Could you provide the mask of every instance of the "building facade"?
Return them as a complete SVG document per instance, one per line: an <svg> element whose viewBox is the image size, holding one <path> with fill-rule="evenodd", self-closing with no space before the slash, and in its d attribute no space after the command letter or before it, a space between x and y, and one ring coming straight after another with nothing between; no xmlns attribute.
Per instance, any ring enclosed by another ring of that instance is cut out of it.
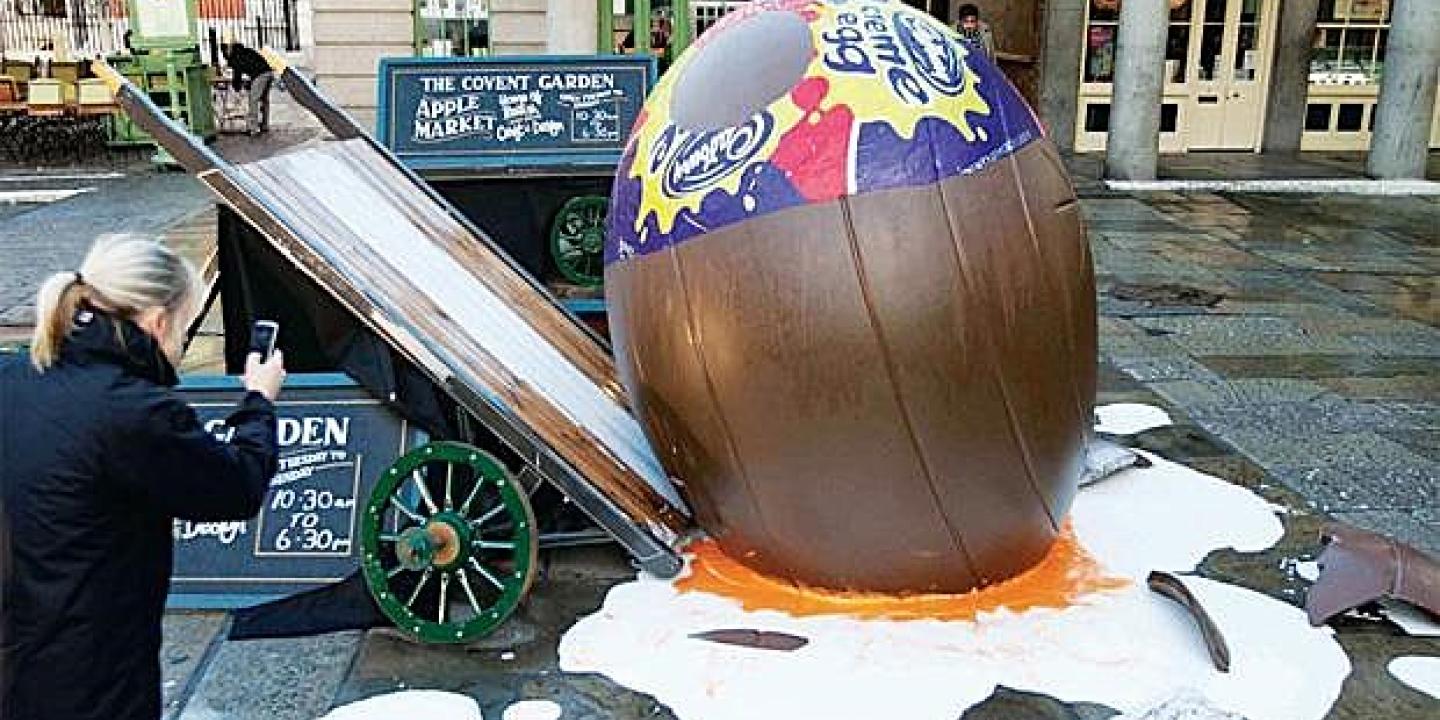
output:
<svg viewBox="0 0 1440 720"><path fill-rule="evenodd" d="M1260 151L1266 149L1268 112L1275 89L1282 5L1296 6L1310 16L1297 24L1305 33L1302 149L1362 151L1370 147L1391 42L1394 0L1135 0L1166 4L1158 149L1165 154L1207 150ZM697 34L745 0L315 0L316 69L323 83L364 116L372 111L374 61L382 54L416 53L440 55L623 51L636 15L643 11L672 18L690 17L688 30ZM1058 145L1079 152L1104 151L1108 142L1122 0L975 0L994 32L1000 64L1037 108ZM954 21L959 0L906 0L945 20ZM1440 148L1440 109L1431 108L1429 143Z"/></svg>
<svg viewBox="0 0 1440 720"><path fill-rule="evenodd" d="M1398 36L1440 37L1440 0L973 0L992 29L1001 66L1036 107L1052 138L1063 148L1081 152L1103 151L1111 143L1125 4L1156 8L1145 64L1159 70L1158 152L1295 150L1325 150L1366 151L1372 145L1384 81ZM374 121L377 62L384 56L459 56L650 51L653 44L663 59L746 0L197 0L205 33L239 33L244 41L286 48L314 70L322 87L368 123ZM118 46L125 27L118 0L15 0L0 4L0 53L15 55L60 41L81 55L110 53ZM905 0L951 23L963 0ZM1425 125L1429 147L1440 147L1440 111L1431 104ZM1407 8L1407 19L1397 20L1397 8ZM653 32L632 32L648 23Z"/></svg>
<svg viewBox="0 0 1440 720"><path fill-rule="evenodd" d="M1266 109L1275 76L1282 5L1313 7L1304 62L1306 89L1301 149L1365 151L1370 145L1389 46L1393 0L1169 0L1164 34L1163 81L1160 139L1161 152L1176 153L1200 150L1256 151L1265 149ZM1118 0L1051 0L1050 19L1057 24L1045 57L1051 61L1052 104L1046 113L1053 129L1073 126L1073 132L1055 131L1056 140L1069 139L1079 153L1106 148L1114 81L1120 14ZM1432 111L1431 146L1440 147L1440 110Z"/></svg>

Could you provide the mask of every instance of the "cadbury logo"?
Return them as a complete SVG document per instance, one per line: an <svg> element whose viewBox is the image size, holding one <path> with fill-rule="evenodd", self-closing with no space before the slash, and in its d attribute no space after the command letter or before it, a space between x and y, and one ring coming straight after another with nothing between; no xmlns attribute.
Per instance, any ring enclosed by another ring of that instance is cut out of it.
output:
<svg viewBox="0 0 1440 720"><path fill-rule="evenodd" d="M650 171L653 175L663 169L662 188L668 196L677 197L708 188L748 164L765 144L773 129L773 120L769 113L761 112L751 117L745 124L702 133L688 133L672 125L666 129L656 141L651 154Z"/></svg>
<svg viewBox="0 0 1440 720"><path fill-rule="evenodd" d="M932 23L912 15L897 13L892 17L898 38L907 51L916 69L927 82L940 92L952 96L959 95L964 89L966 80L965 69L955 48L953 40Z"/></svg>
<svg viewBox="0 0 1440 720"><path fill-rule="evenodd" d="M855 12L845 11L837 14L834 28L820 35L827 48L822 57L825 66L838 73L881 75L900 99L912 105L924 105L930 101L931 89L952 97L961 94L966 86L965 67L956 49L956 41L928 19L902 11L889 14L879 5L864 4Z"/></svg>

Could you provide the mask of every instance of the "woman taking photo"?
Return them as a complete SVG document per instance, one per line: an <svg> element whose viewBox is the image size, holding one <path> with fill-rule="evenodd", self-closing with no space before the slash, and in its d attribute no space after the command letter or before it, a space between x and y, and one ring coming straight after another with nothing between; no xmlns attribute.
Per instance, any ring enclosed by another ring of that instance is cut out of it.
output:
<svg viewBox="0 0 1440 720"><path fill-rule="evenodd" d="M234 438L220 443L202 428L193 412L172 389L186 329L198 309L198 282L193 268L158 240L130 236L109 236L98 239L77 271L51 276L38 291L34 337L29 356L0 358L0 527L8 531L0 650L0 716L8 720L157 720L161 715L160 665L161 620L171 572L173 519L238 522L256 515L276 465L276 425L273 404L285 377L279 353L263 364L257 354L249 357L243 383L248 391L228 420Z"/></svg>

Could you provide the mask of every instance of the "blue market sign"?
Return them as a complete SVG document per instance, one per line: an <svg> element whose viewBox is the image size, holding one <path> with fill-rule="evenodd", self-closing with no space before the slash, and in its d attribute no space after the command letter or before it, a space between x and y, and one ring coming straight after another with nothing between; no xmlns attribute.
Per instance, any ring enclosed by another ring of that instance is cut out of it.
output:
<svg viewBox="0 0 1440 720"><path fill-rule="evenodd" d="M230 608L247 606L337 582L360 567L359 516L382 473L402 454L423 441L420 433L344 375L298 374L290 376L277 407L279 464L257 517L233 522L173 521L174 567L168 605L183 608ZM188 376L177 390L196 412L203 426L222 441L228 440L230 430L224 421L243 391L239 379L231 376Z"/></svg>
<svg viewBox="0 0 1440 720"><path fill-rule="evenodd" d="M565 168L580 165L615 167L657 72L653 58L642 56L548 56L542 57L438 58L385 58L381 62L377 135L404 163L418 169L526 169Z"/></svg>

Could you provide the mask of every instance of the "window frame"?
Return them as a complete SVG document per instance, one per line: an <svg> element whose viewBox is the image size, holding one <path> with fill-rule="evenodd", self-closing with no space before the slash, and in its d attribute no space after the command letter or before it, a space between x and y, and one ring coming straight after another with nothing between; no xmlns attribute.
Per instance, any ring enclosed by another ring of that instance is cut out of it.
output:
<svg viewBox="0 0 1440 720"><path fill-rule="evenodd" d="M413 33L412 46L415 57L484 57L493 54L494 39L491 29L492 0L461 0L467 7L477 5L481 7L484 16L472 18L468 17L454 18L426 15L421 9L433 7L441 3L455 4L457 0L412 0ZM451 39L447 36L430 36L430 28L433 23L448 30L453 22L463 23L461 27L465 30L465 42L462 53L440 56L430 53L432 41L442 39ZM478 55L469 44L469 32L473 27L472 22L477 20L484 23L485 29L484 37L486 45Z"/></svg>

